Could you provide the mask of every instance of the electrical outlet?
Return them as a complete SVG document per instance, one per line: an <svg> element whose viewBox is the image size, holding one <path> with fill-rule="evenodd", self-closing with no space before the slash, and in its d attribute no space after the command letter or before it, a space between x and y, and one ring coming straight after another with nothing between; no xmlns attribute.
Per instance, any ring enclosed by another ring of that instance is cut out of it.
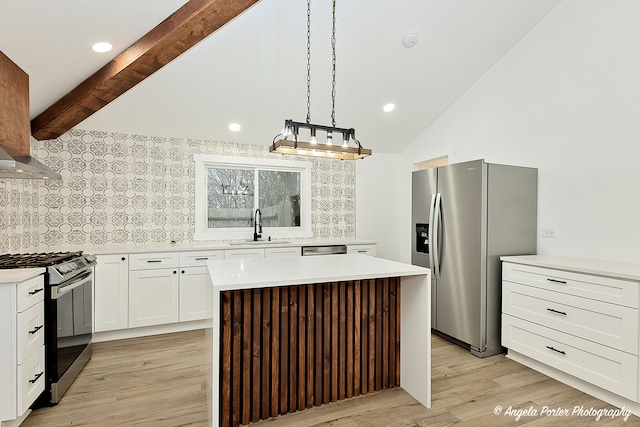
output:
<svg viewBox="0 0 640 427"><path fill-rule="evenodd" d="M144 227L144 230L149 231L157 229L155 223L145 223L143 227Z"/></svg>
<svg viewBox="0 0 640 427"><path fill-rule="evenodd" d="M554 238L556 237L556 233L555 229L542 229L542 237L549 238Z"/></svg>

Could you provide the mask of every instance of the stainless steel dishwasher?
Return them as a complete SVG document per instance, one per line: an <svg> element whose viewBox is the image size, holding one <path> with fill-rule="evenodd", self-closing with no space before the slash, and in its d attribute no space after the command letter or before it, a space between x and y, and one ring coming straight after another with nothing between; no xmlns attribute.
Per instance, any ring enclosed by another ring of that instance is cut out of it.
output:
<svg viewBox="0 0 640 427"><path fill-rule="evenodd" d="M302 246L302 256L313 256L324 255L345 254L347 253L347 249L346 245L328 245L324 246Z"/></svg>

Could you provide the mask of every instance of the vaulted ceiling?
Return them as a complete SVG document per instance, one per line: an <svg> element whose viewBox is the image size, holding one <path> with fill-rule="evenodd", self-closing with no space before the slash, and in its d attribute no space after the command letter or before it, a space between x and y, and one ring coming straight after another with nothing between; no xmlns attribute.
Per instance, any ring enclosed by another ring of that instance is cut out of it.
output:
<svg viewBox="0 0 640 427"><path fill-rule="evenodd" d="M336 11L336 125L355 128L362 145L377 152L399 153L417 137L562 0L366 0L338 0ZM267 145L281 129L285 119L306 120L306 0L261 0L173 61L77 124L76 128L160 136L201 139ZM111 0L107 2L88 2L84 0L2 0L0 7L0 49L30 75L31 119L38 116L185 4L186 0ZM321 124L331 124L331 0L311 0L311 122ZM98 41L110 41L115 49L103 55L92 52L89 46ZM412 48L403 47L402 40L407 33L417 33L418 43ZM232 9L233 0L210 0L225 8ZM240 132L231 132L227 126L234 121L242 125ZM382 106L392 101L397 109L384 114Z"/></svg>

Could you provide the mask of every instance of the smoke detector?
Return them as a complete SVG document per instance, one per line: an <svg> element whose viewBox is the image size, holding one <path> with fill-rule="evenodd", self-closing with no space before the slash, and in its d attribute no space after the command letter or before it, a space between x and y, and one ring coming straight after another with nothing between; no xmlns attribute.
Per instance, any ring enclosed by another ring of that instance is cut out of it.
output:
<svg viewBox="0 0 640 427"><path fill-rule="evenodd" d="M414 33L408 33L402 40L403 44L406 48L410 48L414 46L417 42L417 35Z"/></svg>

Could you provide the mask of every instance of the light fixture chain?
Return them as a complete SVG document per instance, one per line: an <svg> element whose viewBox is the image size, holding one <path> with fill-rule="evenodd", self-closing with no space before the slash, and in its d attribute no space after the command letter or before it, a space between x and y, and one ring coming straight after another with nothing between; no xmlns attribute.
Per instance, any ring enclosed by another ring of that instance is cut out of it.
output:
<svg viewBox="0 0 640 427"><path fill-rule="evenodd" d="M310 47L310 13L311 9L310 6L311 0L307 0L307 111L306 122L308 125L311 121L310 108L310 85L311 81L310 72L311 67L310 66L310 60L311 56Z"/></svg>
<svg viewBox="0 0 640 427"><path fill-rule="evenodd" d="M335 49L336 41L336 18L335 14L336 8L336 0L333 0L332 17L332 36L331 40L332 48L332 90L331 94L332 100L332 114L331 112L332 126L334 127L336 126L335 113L335 100L336 92L335 88L336 84L336 47Z"/></svg>

